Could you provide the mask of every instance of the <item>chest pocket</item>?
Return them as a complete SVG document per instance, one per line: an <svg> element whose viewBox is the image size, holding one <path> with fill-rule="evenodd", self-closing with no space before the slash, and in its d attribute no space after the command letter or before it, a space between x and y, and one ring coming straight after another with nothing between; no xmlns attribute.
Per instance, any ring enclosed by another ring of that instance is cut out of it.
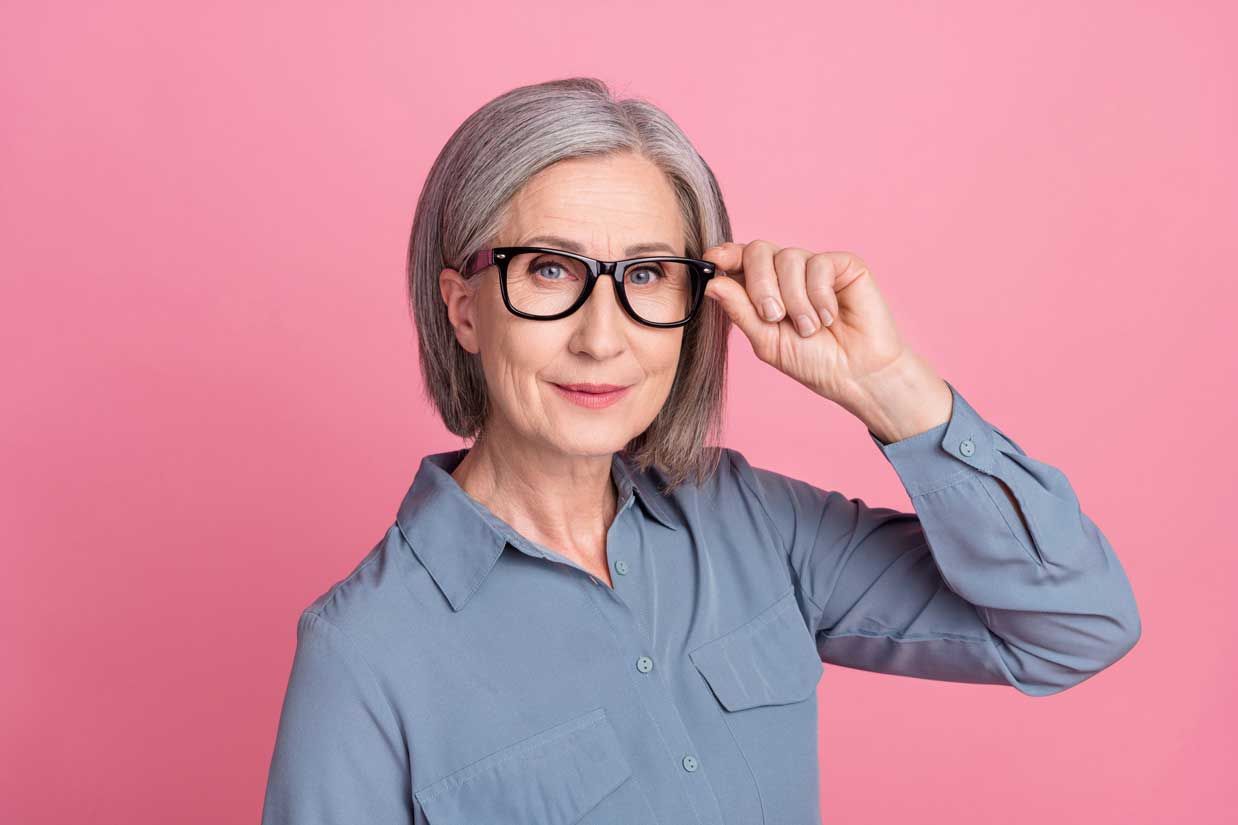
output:
<svg viewBox="0 0 1238 825"><path fill-rule="evenodd" d="M510 825L574 825L632 775L616 734L603 708L598 708L500 750L417 791L415 795L431 825L476 825L480 823L506 823Z"/></svg>
<svg viewBox="0 0 1238 825"><path fill-rule="evenodd" d="M796 703L812 697L823 672L823 667L812 635L799 612L793 587L769 607L743 625L690 651L689 657L722 705L729 711L739 711L758 706Z"/></svg>

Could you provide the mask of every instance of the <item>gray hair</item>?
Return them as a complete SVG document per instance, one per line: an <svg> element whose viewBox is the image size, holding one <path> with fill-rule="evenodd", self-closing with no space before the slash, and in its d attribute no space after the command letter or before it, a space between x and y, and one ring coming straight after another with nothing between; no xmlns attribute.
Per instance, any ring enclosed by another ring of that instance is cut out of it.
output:
<svg viewBox="0 0 1238 825"><path fill-rule="evenodd" d="M634 151L659 167L673 187L684 218L686 256L699 257L706 249L731 240L730 221L714 174L679 127L660 109L641 99L616 99L600 79L574 76L515 88L489 101L460 124L436 158L417 201L407 258L410 311L417 330L424 396L439 413L449 431L464 438L481 438L489 409L487 390L479 359L458 344L439 289L438 276L444 267L462 270L471 253L490 245L501 229L510 199L540 170L565 159ZM718 444L706 444L721 435L730 319L716 302L706 299L697 317L686 326L675 379L666 402L648 427L621 449L641 471L655 467L665 476L665 493L690 478L699 484L714 474L722 456Z"/></svg>

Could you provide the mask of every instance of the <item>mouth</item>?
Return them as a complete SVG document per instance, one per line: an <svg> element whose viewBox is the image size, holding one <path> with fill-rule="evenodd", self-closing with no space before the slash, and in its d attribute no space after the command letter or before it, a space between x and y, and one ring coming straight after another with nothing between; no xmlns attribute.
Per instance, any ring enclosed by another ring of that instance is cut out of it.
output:
<svg viewBox="0 0 1238 825"><path fill-rule="evenodd" d="M551 382L557 392L568 400L581 406L596 409L608 406L621 399L631 389L631 385L598 384L586 383L560 384Z"/></svg>

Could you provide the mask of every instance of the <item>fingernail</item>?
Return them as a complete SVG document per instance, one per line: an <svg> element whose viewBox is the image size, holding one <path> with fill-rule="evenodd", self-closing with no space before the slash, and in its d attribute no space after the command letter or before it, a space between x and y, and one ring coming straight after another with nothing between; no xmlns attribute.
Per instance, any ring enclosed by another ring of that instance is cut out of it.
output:
<svg viewBox="0 0 1238 825"><path fill-rule="evenodd" d="M765 298L762 305L765 320L772 322L779 319L781 312L780 306L776 300L772 298Z"/></svg>
<svg viewBox="0 0 1238 825"><path fill-rule="evenodd" d="M815 330L815 325L811 317L807 315L798 315L796 322L799 333L804 337L811 336Z"/></svg>
<svg viewBox="0 0 1238 825"><path fill-rule="evenodd" d="M819 312L823 325L828 326L832 323L832 315L828 310L824 308L820 308Z"/></svg>

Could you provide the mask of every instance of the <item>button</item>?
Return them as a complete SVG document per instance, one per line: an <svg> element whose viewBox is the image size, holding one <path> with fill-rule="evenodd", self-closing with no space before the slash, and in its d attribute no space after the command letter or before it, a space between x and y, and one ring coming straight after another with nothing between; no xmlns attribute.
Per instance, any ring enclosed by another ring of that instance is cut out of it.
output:
<svg viewBox="0 0 1238 825"><path fill-rule="evenodd" d="M975 450L975 445L971 439L966 439L960 443L959 448L960 453L965 456L971 456Z"/></svg>
<svg viewBox="0 0 1238 825"><path fill-rule="evenodd" d="M653 666L653 660L646 656L640 656L637 661L637 669L643 673L647 673L651 671Z"/></svg>
<svg viewBox="0 0 1238 825"><path fill-rule="evenodd" d="M697 769L698 765L696 758L691 755L685 755L682 760L683 768L689 772L693 772Z"/></svg>
<svg viewBox="0 0 1238 825"><path fill-rule="evenodd" d="M616 572L622 575L627 573L628 567L626 561L622 559L615 562L615 568Z"/></svg>

